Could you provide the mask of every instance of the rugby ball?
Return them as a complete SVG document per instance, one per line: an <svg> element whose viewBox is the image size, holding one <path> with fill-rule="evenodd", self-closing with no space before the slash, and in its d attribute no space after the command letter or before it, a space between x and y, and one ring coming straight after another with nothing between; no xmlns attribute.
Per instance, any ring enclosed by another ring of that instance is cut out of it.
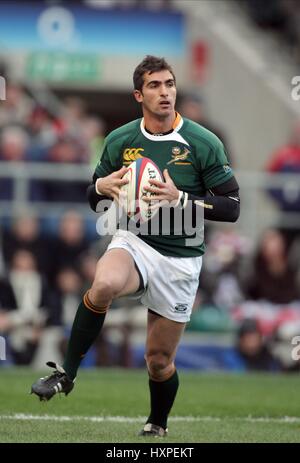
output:
<svg viewBox="0 0 300 463"><path fill-rule="evenodd" d="M156 164L148 158L144 157L143 158L139 158L128 166L129 170L122 178L126 178L130 181L127 184L122 186L121 190L126 193L125 197L124 205L127 214L131 219L133 216L136 221L146 222L152 219L159 209L150 210L150 203L145 202L142 198L144 196L153 197L155 202L155 195L144 190L144 186L150 186L149 180L155 179L163 182L164 180L160 170Z"/></svg>

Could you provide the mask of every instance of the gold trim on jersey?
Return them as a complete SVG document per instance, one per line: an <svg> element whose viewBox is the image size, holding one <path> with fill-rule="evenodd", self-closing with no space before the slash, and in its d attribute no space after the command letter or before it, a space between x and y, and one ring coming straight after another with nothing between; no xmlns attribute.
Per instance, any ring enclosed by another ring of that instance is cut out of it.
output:
<svg viewBox="0 0 300 463"><path fill-rule="evenodd" d="M174 162L175 165L190 165L193 163L189 162Z"/></svg>
<svg viewBox="0 0 300 463"><path fill-rule="evenodd" d="M180 114L178 112L174 113L176 114L176 117L174 122L172 126L173 129L177 129L176 128L179 124L180 123L182 118Z"/></svg>
<svg viewBox="0 0 300 463"><path fill-rule="evenodd" d="M177 112L175 112L175 119L172 125L172 129L175 130L178 126L181 123L182 119L181 115ZM145 128L145 122L143 119L143 125Z"/></svg>

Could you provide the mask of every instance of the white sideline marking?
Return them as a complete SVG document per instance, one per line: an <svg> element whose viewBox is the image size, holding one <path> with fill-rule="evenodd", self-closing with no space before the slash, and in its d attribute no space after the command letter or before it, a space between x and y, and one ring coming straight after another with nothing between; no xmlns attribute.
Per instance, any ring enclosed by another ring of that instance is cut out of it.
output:
<svg viewBox="0 0 300 463"><path fill-rule="evenodd" d="M8 419L11 420L19 420L28 421L32 420L66 422L79 421L102 422L134 423L143 423L146 419L146 417L136 416L138 417L114 416L66 416L44 415L35 415L19 413L20 414L4 415L0 415L0 420ZM281 423L285 424L296 423L300 423L300 417L293 417L289 416L279 417L254 417L250 416L244 417L224 417L202 416L197 417L189 416L175 416L169 418L169 421L176 422L205 422L210 421L214 422L231 421L237 421L259 423L257 422L270 423Z"/></svg>

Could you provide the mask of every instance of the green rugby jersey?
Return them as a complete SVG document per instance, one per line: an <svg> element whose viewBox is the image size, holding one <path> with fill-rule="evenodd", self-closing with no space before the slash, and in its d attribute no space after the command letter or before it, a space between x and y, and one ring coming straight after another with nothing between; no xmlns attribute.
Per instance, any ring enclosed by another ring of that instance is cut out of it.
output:
<svg viewBox="0 0 300 463"><path fill-rule="evenodd" d="M214 134L195 122L181 117L178 113L173 128L173 132L165 135L151 135L144 129L144 119L137 119L111 132L106 138L101 157L95 171L96 177L104 177L119 169L123 166L127 166L139 157L147 157L154 161L162 172L166 168L178 189L199 196L204 196L208 189L220 185L234 176L227 159L223 144ZM204 251L204 242L196 245L186 245L186 235L169 235L138 235L141 239L164 255L176 257L192 257L202 255Z"/></svg>

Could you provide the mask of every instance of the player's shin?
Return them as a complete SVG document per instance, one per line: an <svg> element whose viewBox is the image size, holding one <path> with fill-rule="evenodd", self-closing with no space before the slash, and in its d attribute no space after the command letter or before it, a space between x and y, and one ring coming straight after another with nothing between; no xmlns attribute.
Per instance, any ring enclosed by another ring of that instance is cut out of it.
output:
<svg viewBox="0 0 300 463"><path fill-rule="evenodd" d="M177 371L174 366L174 369L169 377L163 381L159 381L152 379L150 374L149 383L150 394L151 404L151 411L147 423L151 423L161 427L166 430L167 424L168 415L174 403L177 392L179 385L179 380L178 376Z"/></svg>
<svg viewBox="0 0 300 463"><path fill-rule="evenodd" d="M70 379L74 379L76 377L77 371L82 360L89 349L96 339L101 329L104 322L106 313L109 307L109 305L102 307L96 306L89 300L89 292L87 291L84 296L82 301L79 305L73 324L70 337L68 344L67 351L63 367Z"/></svg>

